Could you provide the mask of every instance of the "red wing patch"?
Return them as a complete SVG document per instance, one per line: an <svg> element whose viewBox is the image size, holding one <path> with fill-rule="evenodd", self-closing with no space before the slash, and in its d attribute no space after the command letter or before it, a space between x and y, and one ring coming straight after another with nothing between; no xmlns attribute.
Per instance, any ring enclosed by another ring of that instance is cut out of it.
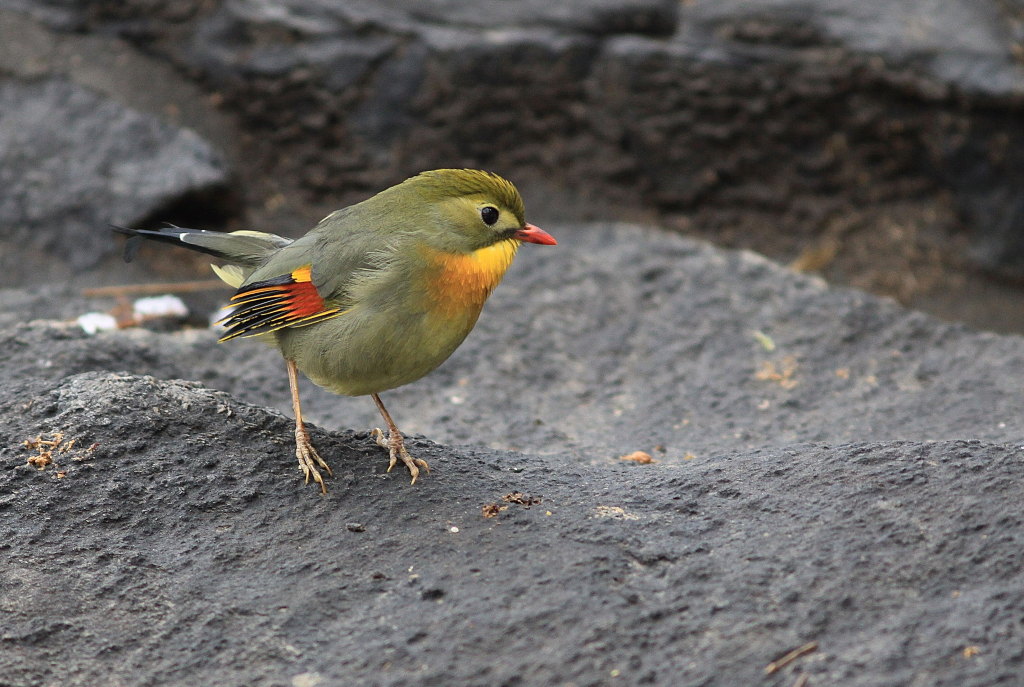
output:
<svg viewBox="0 0 1024 687"><path fill-rule="evenodd" d="M225 334L220 338L221 342L240 337L246 337L273 332L286 327L306 326L341 314L341 307L328 308L311 280L311 267L307 265L280 277L247 285L238 291L231 299L232 312L218 323L227 326Z"/></svg>

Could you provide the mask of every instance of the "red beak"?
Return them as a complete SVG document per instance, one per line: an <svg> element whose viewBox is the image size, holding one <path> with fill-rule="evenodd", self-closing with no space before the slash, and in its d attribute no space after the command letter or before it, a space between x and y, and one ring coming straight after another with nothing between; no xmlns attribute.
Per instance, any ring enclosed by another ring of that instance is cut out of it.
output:
<svg viewBox="0 0 1024 687"><path fill-rule="evenodd" d="M534 225L527 223L524 227L513 234L513 237L522 241L538 244L549 245L557 245L556 239L548 233Z"/></svg>

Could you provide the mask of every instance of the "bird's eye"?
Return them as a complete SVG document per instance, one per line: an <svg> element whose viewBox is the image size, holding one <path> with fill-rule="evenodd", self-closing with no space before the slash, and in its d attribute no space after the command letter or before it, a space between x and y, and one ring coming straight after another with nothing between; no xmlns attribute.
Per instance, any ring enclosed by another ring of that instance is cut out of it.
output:
<svg viewBox="0 0 1024 687"><path fill-rule="evenodd" d="M485 224L490 225L494 225L497 221L499 217L499 212L495 207L487 206L480 210L481 217Z"/></svg>

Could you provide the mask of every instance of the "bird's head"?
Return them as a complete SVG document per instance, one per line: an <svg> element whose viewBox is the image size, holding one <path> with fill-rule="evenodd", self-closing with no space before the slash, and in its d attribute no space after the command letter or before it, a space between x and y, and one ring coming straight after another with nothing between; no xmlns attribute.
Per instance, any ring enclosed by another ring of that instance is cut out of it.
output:
<svg viewBox="0 0 1024 687"><path fill-rule="evenodd" d="M430 217L418 229L429 243L439 249L455 253L468 253L508 239L555 246L556 241L550 234L526 222L522 198L513 184L500 176L486 171L466 169L442 169L424 172L403 182L398 186L417 198Z"/></svg>

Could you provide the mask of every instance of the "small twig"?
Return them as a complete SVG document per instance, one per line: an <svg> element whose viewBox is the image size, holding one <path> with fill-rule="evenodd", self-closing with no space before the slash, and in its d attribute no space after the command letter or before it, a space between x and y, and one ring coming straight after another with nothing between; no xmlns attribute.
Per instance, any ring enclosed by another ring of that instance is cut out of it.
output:
<svg viewBox="0 0 1024 687"><path fill-rule="evenodd" d="M767 674L771 674L783 668L798 658L814 651L819 647L817 641L811 641L791 651L778 659L773 661L767 665L764 672Z"/></svg>
<svg viewBox="0 0 1024 687"><path fill-rule="evenodd" d="M797 679L792 687L804 687L808 684L810 675L807 673L802 673Z"/></svg>
<svg viewBox="0 0 1024 687"><path fill-rule="evenodd" d="M82 295L86 297L124 296L169 293L178 293L202 291L225 287L225 283L217 279L173 282L107 286L82 289Z"/></svg>

